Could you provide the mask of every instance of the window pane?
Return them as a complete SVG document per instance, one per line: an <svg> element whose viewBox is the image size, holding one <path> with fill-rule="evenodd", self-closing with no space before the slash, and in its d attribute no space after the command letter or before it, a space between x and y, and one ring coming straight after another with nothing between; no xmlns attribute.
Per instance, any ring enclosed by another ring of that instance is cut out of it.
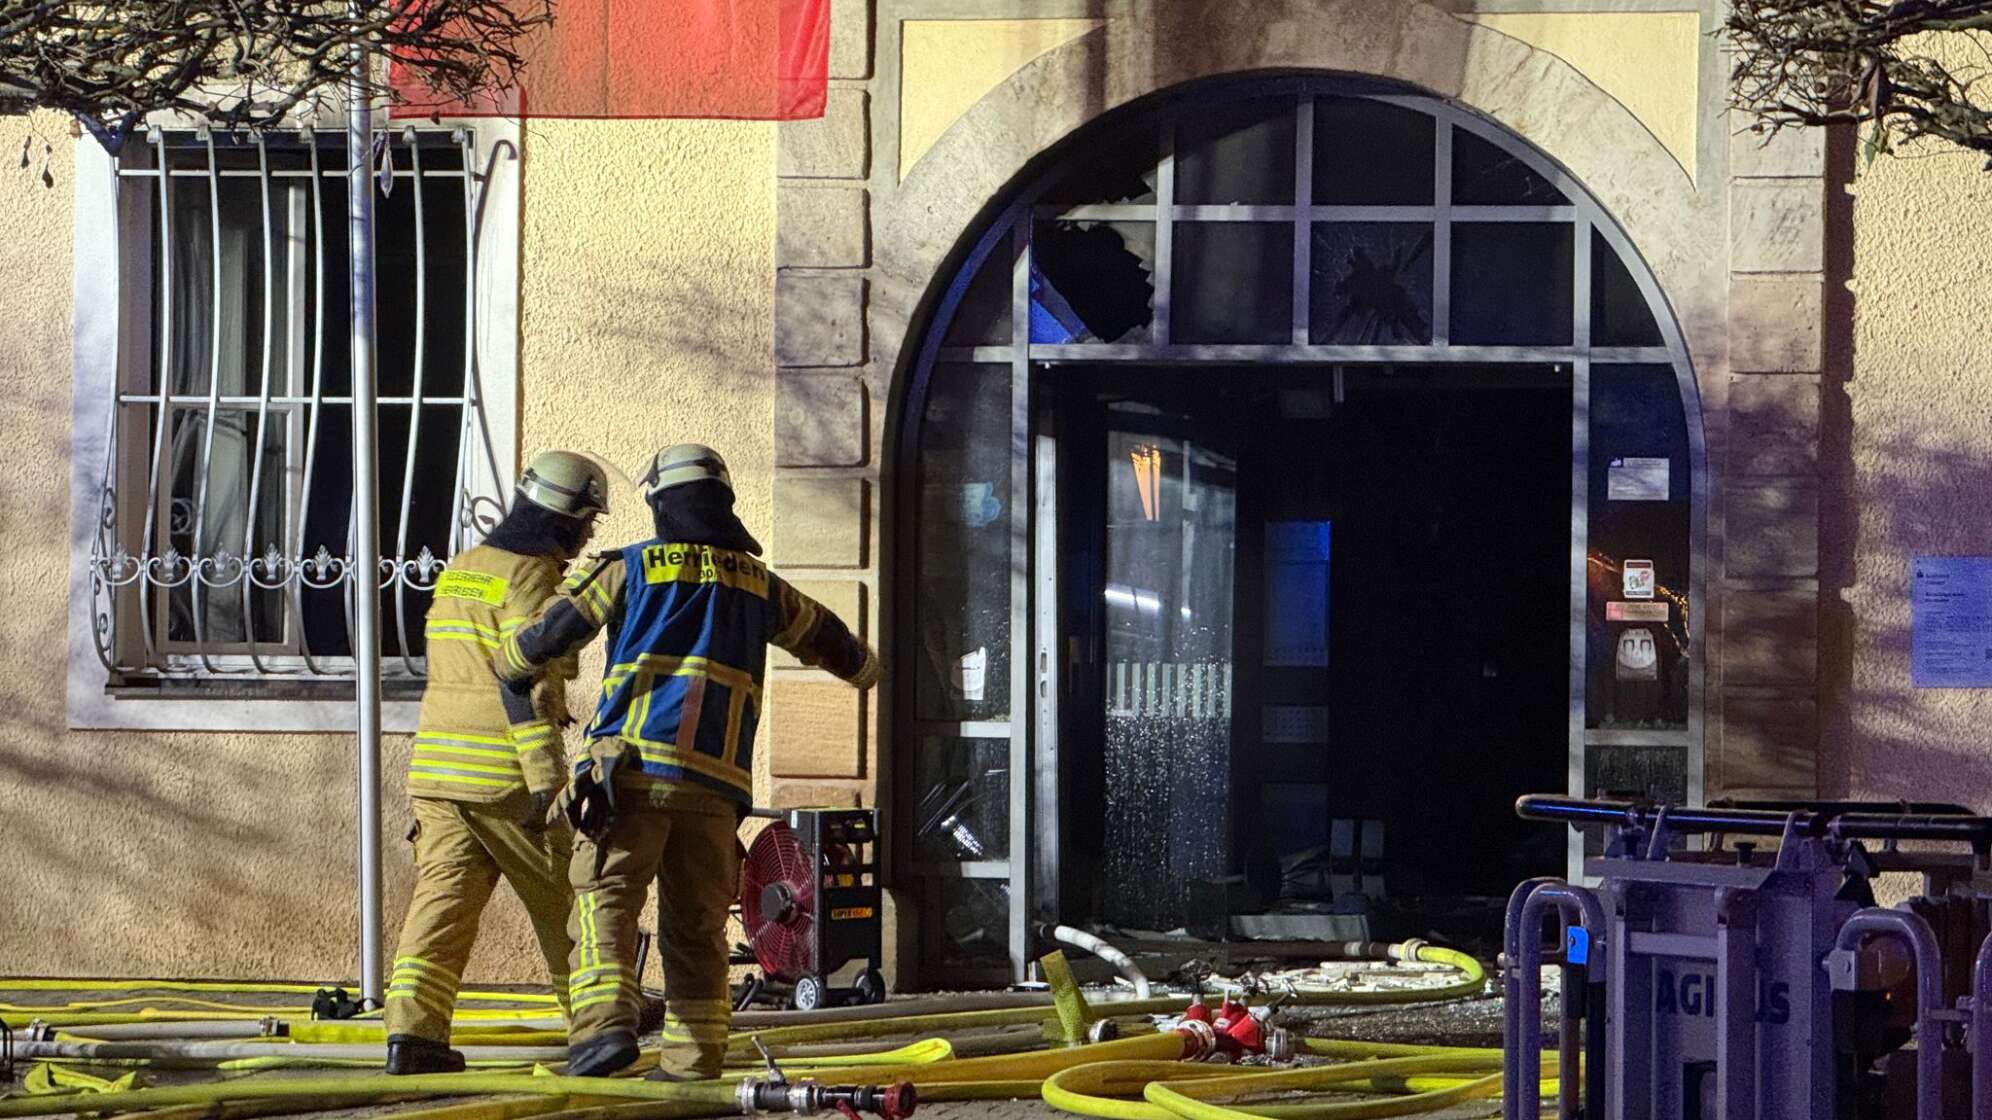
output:
<svg viewBox="0 0 1992 1120"><path fill-rule="evenodd" d="M421 195L423 206L421 240L425 252L426 284L418 293L413 180L399 180L392 196L376 197L378 383L380 396L401 397L413 395L416 351L416 308L419 299L423 310L422 371L424 399L459 396L462 392L465 283L463 190L461 181L424 179ZM397 166L412 166L408 151L397 151ZM424 172L431 171L431 152L423 152Z"/></svg>
<svg viewBox="0 0 1992 1120"><path fill-rule="evenodd" d="M1569 345L1572 341L1573 227L1567 223L1459 223L1453 225L1451 280L1451 343L1463 345Z"/></svg>
<svg viewBox="0 0 1992 1120"><path fill-rule="evenodd" d="M1148 342L1153 315L1155 244L1155 226L1150 222L1040 221L1033 236L1030 317L1030 338L1033 343L1056 344L1095 342Z"/></svg>
<svg viewBox="0 0 1992 1120"><path fill-rule="evenodd" d="M163 244L163 227L155 227L155 293L169 263L173 284L170 365L172 393L207 395L212 375L219 372L218 392L224 395L255 394L262 374L263 310L263 258L262 205L256 180L238 178L222 179L219 194L221 225L218 239L213 218L216 201L207 178L174 178L171 194L170 244ZM183 152L171 155L174 167L206 170L205 158ZM216 249L220 251L220 286L216 288ZM280 286L275 298L285 298Z"/></svg>
<svg viewBox="0 0 1992 1120"><path fill-rule="evenodd" d="M1199 109L1181 119L1176 127L1176 202L1180 204L1280 204L1294 201L1294 150L1296 103L1290 98L1225 103Z"/></svg>
<svg viewBox="0 0 1992 1120"><path fill-rule="evenodd" d="M928 737L921 740L916 766L915 859L923 863L969 862L1007 859L1009 852L1008 772L1010 744L1008 740Z"/></svg>
<svg viewBox="0 0 1992 1120"><path fill-rule="evenodd" d="M175 412L169 454L171 482L162 528L166 545L194 564L206 560L206 584L197 591L193 583L172 589L168 596L167 640L178 642L238 643L254 639L273 643L283 637L281 592L248 588L242 564L261 556L271 546L288 549L283 537L286 488L284 416L273 413L260 450L262 472L256 474L258 416L249 410L219 410L209 436L206 408L181 408ZM200 625L196 627L196 600L200 603Z"/></svg>
<svg viewBox="0 0 1992 1120"><path fill-rule="evenodd" d="M916 690L916 718L936 720L998 720L1008 713L1010 669L1010 369L1002 365L939 364L934 370L928 389L920 440L919 599L916 609L919 651Z"/></svg>
<svg viewBox="0 0 1992 1120"><path fill-rule="evenodd" d="M944 346L1007 346L1012 340L1013 270L1014 254L1009 236L1004 235L1001 242L990 253L967 287L943 338Z"/></svg>
<svg viewBox="0 0 1992 1120"><path fill-rule="evenodd" d="M1222 876L1231 848L1226 829L1184 830L1179 822L1202 811L1224 820L1230 785L1235 569L1233 543L1238 531L1237 462L1230 456L1192 439L1156 434L1156 416L1129 404L1110 411L1104 602L1105 709L1103 713L1105 918L1124 927L1170 930L1186 923L1190 883Z"/></svg>
<svg viewBox="0 0 1992 1120"><path fill-rule="evenodd" d="M1179 343L1290 343L1292 339L1293 227L1289 223L1178 223L1174 230L1171 339Z"/></svg>
<svg viewBox="0 0 1992 1120"><path fill-rule="evenodd" d="M1038 200L1042 204L1137 204L1154 202L1159 158L1159 133L1153 129L1142 129L1129 134L1100 141L1090 139L1083 152L1074 152L1074 163L1048 187Z"/></svg>
<svg viewBox="0 0 1992 1120"><path fill-rule="evenodd" d="M1563 205L1569 200L1545 178L1516 156L1463 128L1453 128L1452 201L1454 205Z"/></svg>
<svg viewBox="0 0 1992 1120"><path fill-rule="evenodd" d="M1586 710L1588 727L1620 729L1685 728L1694 620L1688 617L1690 581L1690 458L1683 404L1674 369L1669 365L1599 366L1591 376Z"/></svg>
<svg viewBox="0 0 1992 1120"><path fill-rule="evenodd" d="M1322 223L1313 226L1310 340L1316 344L1429 344L1433 294L1432 225L1425 223Z"/></svg>
<svg viewBox="0 0 1992 1120"><path fill-rule="evenodd" d="M1426 113L1377 101L1359 98L1321 98L1315 102L1313 201L1316 205L1431 205L1434 199L1435 124Z"/></svg>
<svg viewBox="0 0 1992 1120"><path fill-rule="evenodd" d="M937 936L937 955L942 964L981 966L1008 964L1008 927L1010 900L1008 882L1001 880L979 879L945 879L932 881L939 896L939 922L929 924Z"/></svg>
<svg viewBox="0 0 1992 1120"><path fill-rule="evenodd" d="M1592 264L1591 317L1592 345L1602 347L1663 345L1663 340L1652 309L1622 260L1602 234L1594 230L1592 234Z"/></svg>

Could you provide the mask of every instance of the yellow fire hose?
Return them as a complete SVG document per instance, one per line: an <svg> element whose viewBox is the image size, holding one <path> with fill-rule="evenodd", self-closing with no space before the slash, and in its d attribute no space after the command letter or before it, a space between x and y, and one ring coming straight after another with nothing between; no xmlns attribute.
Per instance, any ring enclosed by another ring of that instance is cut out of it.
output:
<svg viewBox="0 0 1992 1120"><path fill-rule="evenodd" d="M989 1028L1038 1026L1053 1041L1071 1037L1073 1004L1090 1020L1178 1012L1183 998L1103 1001L1090 1008L1067 992L1062 1004L808 1024L733 1035L731 1058L746 1059L753 1038L790 1061L789 1074L834 1083L911 1081L924 1101L1007 1099L1038 1094L1061 1110L1112 1120L1239 1120L1252 1115L1314 1120L1405 1115L1499 1094L1499 1050L1309 1040L1307 1052L1341 1062L1298 1070L1230 1070L1183 1062L1186 1041L1175 1032L1149 1033L1102 1043L972 1057L958 1056L946 1033L1005 1049L1032 1043L1029 1033L993 1038ZM88 1112L125 1113L150 1109L167 1118L264 1115L322 1107L331 1099L372 1102L493 1093L509 1099L430 1107L397 1114L431 1120L635 1120L640 1116L692 1117L736 1114L736 1078L690 1085L481 1071L393 1078L371 1072L281 1079L251 1076L213 1083L157 1088L70 1080L60 1093L88 1093ZM194 1046L194 1052L213 1051L230 1072L292 1066L314 1060L377 1065L377 1059L346 1054L385 1042L378 1021L286 1022L288 1037L238 1038L234 1044ZM503 1065L524 1064L533 1051L507 1049L558 1044L565 1032L531 1029L548 1018L553 998L477 992L490 999L538 1003L533 1009L459 1009L456 1042L481 1047L478 1058ZM1444 1000L1483 993L1486 972L1473 957L1413 942L1391 948L1394 958L1450 966L1459 976L1444 986L1364 992L1312 989L1290 994L1301 1005L1373 1006ZM145 1004L133 1012L73 1010L65 1042L88 1042L88 1027L105 1021L154 1023L272 1018L272 1007L217 1004L182 1011L152 1006L182 998L133 996L94 1004ZM12 982L15 988L73 991L183 991L262 994L317 990L314 986L133 981ZM1235 1105L1237 1097L1296 1091L1391 1093L1389 1099ZM0 1101L0 1119L75 1111L82 1102L68 1095ZM929 1036L907 1046L854 1046L855 1053L832 1054L835 1044L910 1034Z"/></svg>

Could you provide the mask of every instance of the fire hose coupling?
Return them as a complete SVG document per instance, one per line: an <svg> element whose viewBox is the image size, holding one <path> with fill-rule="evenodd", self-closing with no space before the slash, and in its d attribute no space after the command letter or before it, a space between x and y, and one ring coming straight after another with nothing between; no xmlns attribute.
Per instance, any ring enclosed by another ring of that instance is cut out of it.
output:
<svg viewBox="0 0 1992 1120"><path fill-rule="evenodd" d="M1217 1034L1210 1023L1204 1019L1186 1016L1170 1028L1185 1039L1183 1061L1203 1061L1218 1052Z"/></svg>
<svg viewBox="0 0 1992 1120"><path fill-rule="evenodd" d="M1388 959L1401 963L1419 961L1421 952L1430 944L1422 939L1412 938L1398 943L1391 944L1385 949Z"/></svg>
<svg viewBox="0 0 1992 1120"><path fill-rule="evenodd" d="M769 1074L766 1079L746 1078L736 1088L736 1102L742 1115L753 1116L771 1113L788 1113L801 1116L814 1116L829 1108L852 1120L862 1112L876 1115L886 1120L899 1120L913 1115L917 1104L917 1094L911 1082L897 1082L889 1086L824 1086L812 1079L789 1081L759 1037L751 1040L765 1063Z"/></svg>
<svg viewBox="0 0 1992 1120"><path fill-rule="evenodd" d="M863 1113L877 1116L885 1120L902 1120L913 1115L917 1105L917 1093L909 1082L900 1082L885 1086L825 1086L811 1079L776 1082L748 1077L736 1089L736 1101L742 1115L753 1116L781 1113L813 1117L827 1111L853 1116Z"/></svg>

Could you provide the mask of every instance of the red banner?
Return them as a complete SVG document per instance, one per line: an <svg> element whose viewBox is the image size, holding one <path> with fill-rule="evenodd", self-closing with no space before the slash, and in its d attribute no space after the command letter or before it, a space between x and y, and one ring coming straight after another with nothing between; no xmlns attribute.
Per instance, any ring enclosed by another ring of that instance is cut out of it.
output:
<svg viewBox="0 0 1992 1120"><path fill-rule="evenodd" d="M405 102L392 110L396 118L443 116L520 116L570 118L707 118L785 120L821 117L826 102L829 0L555 0L553 25L537 32L523 46L523 89L499 91L466 102L443 98L405 67L392 67L389 80Z"/></svg>

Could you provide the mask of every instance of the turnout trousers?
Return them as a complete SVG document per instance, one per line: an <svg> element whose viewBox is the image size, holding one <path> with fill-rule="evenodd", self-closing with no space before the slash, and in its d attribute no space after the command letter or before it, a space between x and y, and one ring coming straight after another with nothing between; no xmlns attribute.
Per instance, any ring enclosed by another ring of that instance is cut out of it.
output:
<svg viewBox="0 0 1992 1120"><path fill-rule="evenodd" d="M456 998L483 912L500 878L507 880L525 906L564 1012L567 1008L567 969L571 946L565 923L571 904L565 877L572 835L563 821L536 832L518 823L519 797L485 804L417 797L410 799L416 821L412 831L417 877L386 991L385 1028L390 1036L401 1033L447 1044Z"/></svg>
<svg viewBox="0 0 1992 1120"><path fill-rule="evenodd" d="M570 961L571 1047L614 1031L637 1032L641 993L635 967L638 922L653 878L659 889L657 944L664 974L666 1005L659 1069L669 1079L712 1079L721 1075L731 1011L726 924L738 887L737 817L730 801L663 784L646 789L617 785L618 813L599 846L585 836L575 837L569 872L575 903L569 928L575 945Z"/></svg>

